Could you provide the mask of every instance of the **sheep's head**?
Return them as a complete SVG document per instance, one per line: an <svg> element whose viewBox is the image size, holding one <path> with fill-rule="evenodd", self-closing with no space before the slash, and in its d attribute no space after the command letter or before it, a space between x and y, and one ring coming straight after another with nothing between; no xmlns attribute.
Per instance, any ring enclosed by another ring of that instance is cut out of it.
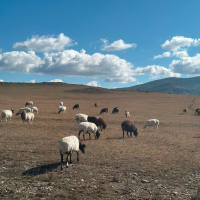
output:
<svg viewBox="0 0 200 200"><path fill-rule="evenodd" d="M98 131L98 129L95 135L95 139L99 139L100 135L100 133Z"/></svg>
<svg viewBox="0 0 200 200"><path fill-rule="evenodd" d="M137 127L134 132L135 137L137 137L138 134Z"/></svg>
<svg viewBox="0 0 200 200"><path fill-rule="evenodd" d="M107 124L104 124L103 127L104 130L107 126Z"/></svg>
<svg viewBox="0 0 200 200"><path fill-rule="evenodd" d="M80 141L79 145L79 149L83 152L81 153L85 153L85 151L86 145L81 143Z"/></svg>
<svg viewBox="0 0 200 200"><path fill-rule="evenodd" d="M14 113L14 110L11 109L12 113Z"/></svg>

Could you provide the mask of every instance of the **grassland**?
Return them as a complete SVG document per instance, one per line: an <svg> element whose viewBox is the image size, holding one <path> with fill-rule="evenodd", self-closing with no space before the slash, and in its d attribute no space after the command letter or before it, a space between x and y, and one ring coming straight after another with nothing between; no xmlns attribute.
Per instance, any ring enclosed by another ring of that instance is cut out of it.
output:
<svg viewBox="0 0 200 200"><path fill-rule="evenodd" d="M11 122L0 122L0 199L88 199L182 199L190 199L196 195L200 181L200 116L195 116L194 111L200 104L200 96L164 94L151 92L103 90L88 89L84 86L61 84L14 84L0 84L0 110L11 109L17 110L24 106L25 102L31 100L39 110L39 114L35 116L33 124L23 124L19 116L13 116ZM78 112L94 116L99 116L100 109L105 107L109 107L109 113L101 116L107 124L107 128L101 132L100 140L95 140L93 135L90 141L88 134L83 142L87 146L85 154L80 153L80 163L76 162L76 153L72 157L73 164L60 171L60 157L58 149L58 141L65 136L78 135L77 125L74 117ZM129 110L131 115L130 120L134 122L138 129L139 134L137 138L122 138L121 124L125 119L124 110ZM160 120L159 130L149 129L143 129L144 122L150 118L156 118ZM67 113L57 114L57 107L62 100L67 108ZM120 110L119 114L111 114L112 109L117 106ZM81 104L79 111L71 108L77 103ZM183 114L182 110L186 105L189 109L188 114ZM99 102L100 108L93 107L95 102Z"/></svg>

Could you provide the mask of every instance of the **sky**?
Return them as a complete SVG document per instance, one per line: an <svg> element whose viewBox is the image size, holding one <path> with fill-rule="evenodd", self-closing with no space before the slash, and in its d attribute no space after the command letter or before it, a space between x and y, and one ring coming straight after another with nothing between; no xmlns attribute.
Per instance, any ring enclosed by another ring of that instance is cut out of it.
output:
<svg viewBox="0 0 200 200"><path fill-rule="evenodd" d="M200 72L200 16L199 12L200 4L200 0L170 0L166 1L162 0L142 0L138 1L130 0L58 0L10 0L6 1L1 1L0 12L0 82L25 82L29 83L50 82L60 82L72 84L80 84L108 88L117 88L128 87L160 79L171 77L179 77L186 78L199 76Z"/></svg>

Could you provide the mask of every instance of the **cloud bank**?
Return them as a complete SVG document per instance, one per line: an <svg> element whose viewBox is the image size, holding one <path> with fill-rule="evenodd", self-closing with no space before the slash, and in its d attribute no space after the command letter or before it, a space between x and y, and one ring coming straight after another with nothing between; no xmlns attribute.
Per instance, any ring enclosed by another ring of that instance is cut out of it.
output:
<svg viewBox="0 0 200 200"><path fill-rule="evenodd" d="M66 36L62 33L60 33L57 38L52 36L44 36L38 37L40 36L34 36L30 39L25 40L27 41L22 42L18 42L13 45L14 50L15 49L24 50L30 50L38 52L45 52L54 50L59 51L64 50L65 46L66 47L72 46L78 43L73 43L73 40Z"/></svg>

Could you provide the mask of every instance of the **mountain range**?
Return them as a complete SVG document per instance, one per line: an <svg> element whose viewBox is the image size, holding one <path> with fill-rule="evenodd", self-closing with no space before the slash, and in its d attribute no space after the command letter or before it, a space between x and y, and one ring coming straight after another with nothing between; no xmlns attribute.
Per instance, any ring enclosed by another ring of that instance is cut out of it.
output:
<svg viewBox="0 0 200 200"><path fill-rule="evenodd" d="M159 92L165 93L180 94L187 94L200 95L200 75L199 77L187 78L167 78L153 81L142 84L124 88L120 88L120 89L131 90L135 89L137 90L141 90Z"/></svg>

